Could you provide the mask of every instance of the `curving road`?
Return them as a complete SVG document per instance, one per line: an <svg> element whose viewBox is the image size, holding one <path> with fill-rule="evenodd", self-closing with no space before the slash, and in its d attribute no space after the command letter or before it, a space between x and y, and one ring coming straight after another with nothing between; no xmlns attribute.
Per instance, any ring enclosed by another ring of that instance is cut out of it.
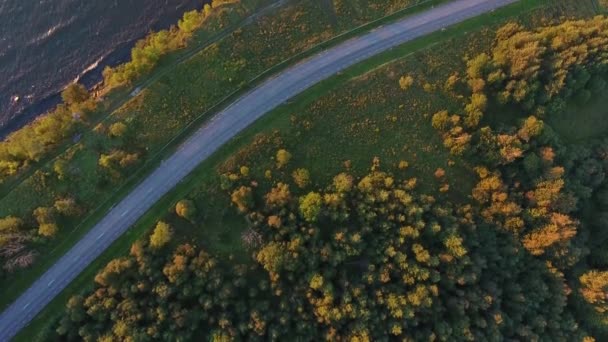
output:
<svg viewBox="0 0 608 342"><path fill-rule="evenodd" d="M376 29L359 37L347 41L299 63L267 80L217 114L179 146L175 153L156 169L119 203L71 249L0 315L0 341L8 341L32 319L82 271L150 208L198 165L233 137L266 113L315 84L363 60L406 42L505 5L516 2L518 0L456 0L449 3Z"/></svg>

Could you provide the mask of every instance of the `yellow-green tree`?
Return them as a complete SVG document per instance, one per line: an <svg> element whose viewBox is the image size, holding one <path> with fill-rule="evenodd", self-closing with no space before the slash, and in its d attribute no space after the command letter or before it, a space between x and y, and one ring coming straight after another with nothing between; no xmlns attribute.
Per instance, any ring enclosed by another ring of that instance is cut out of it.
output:
<svg viewBox="0 0 608 342"><path fill-rule="evenodd" d="M110 136L116 137L120 137L124 136L128 129L127 125L120 121L114 123L109 127L109 131Z"/></svg>
<svg viewBox="0 0 608 342"><path fill-rule="evenodd" d="M39 235L50 238L54 237L57 233L58 232L58 228L57 224L53 223L44 223L39 226L38 233Z"/></svg>
<svg viewBox="0 0 608 342"><path fill-rule="evenodd" d="M171 240L173 232L170 226L166 223L162 221L159 221L156 226L153 232L150 236L150 246L155 249L158 249L166 245Z"/></svg>
<svg viewBox="0 0 608 342"><path fill-rule="evenodd" d="M337 192L342 193L351 191L353 187L353 181L354 181L352 176L346 173L341 173L337 175L336 175L333 180L333 184Z"/></svg>
<svg viewBox="0 0 608 342"><path fill-rule="evenodd" d="M288 164L292 157L291 153L284 149L279 149L276 154L276 158L277 168L281 169L282 168Z"/></svg>
<svg viewBox="0 0 608 342"><path fill-rule="evenodd" d="M306 195L300 199L300 212L306 221L312 222L316 221L317 218L321 211L322 204L322 200L321 195L315 192L311 192Z"/></svg>

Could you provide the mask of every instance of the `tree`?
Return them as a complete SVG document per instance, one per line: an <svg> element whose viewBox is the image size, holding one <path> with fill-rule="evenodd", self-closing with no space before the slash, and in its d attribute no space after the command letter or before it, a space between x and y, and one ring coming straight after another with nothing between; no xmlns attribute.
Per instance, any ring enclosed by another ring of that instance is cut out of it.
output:
<svg viewBox="0 0 608 342"><path fill-rule="evenodd" d="M193 220L196 214L197 209L193 201L185 199L180 201L176 204L175 210L177 215L188 220Z"/></svg>
<svg viewBox="0 0 608 342"><path fill-rule="evenodd" d="M285 261L286 257L285 253L286 249L284 245L276 242L271 242L267 244L257 253L256 258L257 260L267 271L271 273L271 277L275 276L275 274L279 272Z"/></svg>
<svg viewBox="0 0 608 342"><path fill-rule="evenodd" d="M491 61L491 57L484 53L482 53L471 59L467 63L467 75L469 79L474 79L483 78L485 73L487 70Z"/></svg>
<svg viewBox="0 0 608 342"><path fill-rule="evenodd" d="M150 237L150 246L155 249L158 249L164 246L171 240L172 236L172 230L170 226L166 223L162 221L159 221Z"/></svg>
<svg viewBox="0 0 608 342"><path fill-rule="evenodd" d="M544 126L544 122L538 119L534 116L529 116L523 123L521 127L518 132L518 136L523 140L527 142L532 138L539 136L543 131Z"/></svg>
<svg viewBox="0 0 608 342"><path fill-rule="evenodd" d="M0 234L3 234L17 232L23 225L23 220L17 217L13 216L7 216L5 217L0 219Z"/></svg>
<svg viewBox="0 0 608 342"><path fill-rule="evenodd" d="M525 170L527 174L530 179L535 179L539 176L542 165L541 159L540 159L536 153L527 153L523 160L523 165Z"/></svg>
<svg viewBox="0 0 608 342"><path fill-rule="evenodd" d="M444 85L444 89L447 91L452 91L458 83L460 81L460 77L458 72L455 72L447 79Z"/></svg>
<svg viewBox="0 0 608 342"><path fill-rule="evenodd" d="M251 187L242 186L233 192L231 196L232 203L234 203L237 207L240 212L246 212L253 204L253 197Z"/></svg>
<svg viewBox="0 0 608 342"><path fill-rule="evenodd" d="M442 111L435 113L432 118L432 127L441 132L445 131L449 128L450 118L449 113L446 111Z"/></svg>
<svg viewBox="0 0 608 342"><path fill-rule="evenodd" d="M73 198L61 198L56 200L53 206L58 213L65 216L75 216L79 214L80 213L80 209Z"/></svg>
<svg viewBox="0 0 608 342"><path fill-rule="evenodd" d="M38 233L39 235L50 238L54 237L58 231L58 226L54 223L44 223L39 226Z"/></svg>
<svg viewBox="0 0 608 342"><path fill-rule="evenodd" d="M53 165L53 171L57 174L57 178L60 180L64 180L68 170L68 162L62 159L58 159Z"/></svg>
<svg viewBox="0 0 608 342"><path fill-rule="evenodd" d="M480 121L483 116L483 112L487 109L487 98L484 94L478 93L474 93L471 97L469 104L466 105L465 110L467 112L467 116L465 118L465 124L470 128L476 128Z"/></svg>
<svg viewBox="0 0 608 342"><path fill-rule="evenodd" d="M341 173L336 176L335 176L333 180L333 184L337 192L341 193L348 192L352 189L353 185L353 177L346 173Z"/></svg>
<svg viewBox="0 0 608 342"><path fill-rule="evenodd" d="M62 91L61 95L63 102L69 106L82 103L86 101L91 97L87 89L82 85L78 83L72 83Z"/></svg>
<svg viewBox="0 0 608 342"><path fill-rule="evenodd" d="M321 210L322 199L319 193L311 192L306 195L300 199L300 212L306 221L312 222L316 221L319 214Z"/></svg>
<svg viewBox="0 0 608 342"><path fill-rule="evenodd" d="M579 280L581 284L581 288L580 290L583 297L586 301L594 306L596 311L603 313L608 312L608 271L603 271L591 270L580 276Z"/></svg>
<svg viewBox="0 0 608 342"><path fill-rule="evenodd" d="M288 164L291 159L291 155L288 151L284 149L280 149L279 151L278 149L276 156L277 168L281 169L282 168Z"/></svg>
<svg viewBox="0 0 608 342"><path fill-rule="evenodd" d="M136 153L128 153L122 150L113 150L108 154L101 154L98 162L99 166L115 172L117 168L126 168L135 164L139 159L139 155Z"/></svg>
<svg viewBox="0 0 608 342"><path fill-rule="evenodd" d="M279 182L276 186L272 188L270 192L266 196L266 205L271 208L283 207L288 203L291 198L291 194L289 190L289 185L284 183Z"/></svg>
<svg viewBox="0 0 608 342"><path fill-rule="evenodd" d="M109 128L109 132L110 136L115 137L121 137L125 135L128 129L127 125L120 121L113 123Z"/></svg>
<svg viewBox="0 0 608 342"><path fill-rule="evenodd" d="M204 12L199 12L194 10L184 13L183 18L178 21L178 26L180 31L188 35L192 34L195 30L201 26L205 17Z"/></svg>
<svg viewBox="0 0 608 342"><path fill-rule="evenodd" d="M295 170L292 174L292 176L296 185L300 188L305 188L310 182L310 175L308 170L303 168L300 168Z"/></svg>
<svg viewBox="0 0 608 342"><path fill-rule="evenodd" d="M33 214L36 220L39 224L52 223L56 222L55 221L55 209L52 207L39 207L34 210Z"/></svg>
<svg viewBox="0 0 608 342"><path fill-rule="evenodd" d="M414 81L413 77L409 75L405 76L403 76L399 79L399 83L400 87L402 90L406 90L408 89L413 85Z"/></svg>
<svg viewBox="0 0 608 342"><path fill-rule="evenodd" d="M576 235L576 223L571 218L566 215L556 213L552 213L550 217L550 222L540 228L533 231L524 237L523 242L524 247L529 250L532 255L541 255L545 253L548 248L558 244L567 245L572 238Z"/></svg>

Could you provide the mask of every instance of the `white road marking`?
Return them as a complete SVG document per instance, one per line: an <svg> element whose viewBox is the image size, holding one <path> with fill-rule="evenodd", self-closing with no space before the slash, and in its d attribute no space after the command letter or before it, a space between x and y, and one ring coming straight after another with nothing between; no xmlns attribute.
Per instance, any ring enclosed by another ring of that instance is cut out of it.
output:
<svg viewBox="0 0 608 342"><path fill-rule="evenodd" d="M55 281L55 279L51 280L47 285L47 287L50 287Z"/></svg>
<svg viewBox="0 0 608 342"><path fill-rule="evenodd" d="M105 233L105 231L101 233L96 239L96 241L100 239Z"/></svg>
<svg viewBox="0 0 608 342"><path fill-rule="evenodd" d="M28 309L26 308L32 303L30 302L28 303L24 306L23 306L22 310Z"/></svg>

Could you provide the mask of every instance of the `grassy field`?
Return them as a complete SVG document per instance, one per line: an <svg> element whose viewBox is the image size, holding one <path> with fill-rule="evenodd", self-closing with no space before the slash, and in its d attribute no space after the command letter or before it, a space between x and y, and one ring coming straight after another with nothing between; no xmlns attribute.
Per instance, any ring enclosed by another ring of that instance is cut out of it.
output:
<svg viewBox="0 0 608 342"><path fill-rule="evenodd" d="M351 160L353 173L360 174L366 172L374 155L381 159L383 168L418 178L425 191L436 194L439 184L433 180L433 173L437 167L445 168L452 179L463 179L461 184L451 184L450 196L457 200L469 193L474 179L467 177L470 168L456 159L453 168L437 134L430 127L430 115L441 108L455 109L461 107L460 100L441 90L444 80L455 70L463 70L464 60L452 56L477 52L488 48L492 40L491 28L510 18L546 4L545 0L529 0L469 21L447 31L433 34L366 61L333 78L319 84L284 106L267 115L214 155L160 202L133 228L92 265L39 315L27 331L22 332L18 339L30 341L59 315L69 295L88 287L97 269L115 256L122 254L134 240L140 237L161 217L170 223L177 231L175 243L187 240L204 246L218 255L246 260L247 254L240 246L240 234L247 224L230 208L228 196L219 189L218 172L234 171L244 165L249 166L254 177L261 178L267 169L273 169L274 162L272 158L278 148L287 148L294 156L286 172L278 173L274 170L273 181L289 176L289 172L298 166L308 168L315 183L323 183L331 175L344 168L344 161ZM195 224L188 223L171 215L174 202L183 198L191 198L196 202L200 214ZM411 75L415 80L414 85L406 91L399 89L398 80L402 75ZM541 11L525 17L527 22L533 22L540 17L539 13L550 16L562 12L558 9ZM409 170L397 171L396 165L401 159L410 162ZM170 89L171 84L164 84L165 89Z"/></svg>
<svg viewBox="0 0 608 342"><path fill-rule="evenodd" d="M570 104L565 112L553 116L547 119L548 123L556 130L566 143L575 143L599 136L608 131L608 122L606 118L608 114L608 93L604 93L596 98L592 99L590 103L583 106L573 103Z"/></svg>
<svg viewBox="0 0 608 342"><path fill-rule="evenodd" d="M56 197L75 197L79 205L84 208L85 216L62 221L61 230L55 240L37 239L34 246L44 259L28 269L4 280L0 304L6 305L76 242L108 209L134 186L182 139L197 125L203 122L222 105L256 81L307 55L368 28L360 27L327 41L330 37L369 20L382 17L368 26L373 26L409 13L421 10L444 1L437 0L396 13L391 11L417 2L407 0L391 1L386 8L376 5L377 1L357 1L359 11L350 14L352 21L339 18L336 28L330 26L328 21L318 20L326 15L316 3L300 2L263 17L257 22L237 30L223 40L210 46L183 63L177 65L161 63L161 74L155 77L149 87L97 126L95 130L84 134L81 140L52 161L39 168L0 200L0 212L24 218L34 233L36 224L31 216L33 209L40 206L49 206ZM119 170L104 170L98 166L99 155L117 149L139 154L139 163L131 168ZM111 124L119 121L128 125L128 132L121 138L110 137L107 131ZM58 179L53 167L58 159L68 165L68 174L65 180ZM363 5L378 8L371 14L361 10ZM263 41L251 44L257 37L264 37Z"/></svg>

